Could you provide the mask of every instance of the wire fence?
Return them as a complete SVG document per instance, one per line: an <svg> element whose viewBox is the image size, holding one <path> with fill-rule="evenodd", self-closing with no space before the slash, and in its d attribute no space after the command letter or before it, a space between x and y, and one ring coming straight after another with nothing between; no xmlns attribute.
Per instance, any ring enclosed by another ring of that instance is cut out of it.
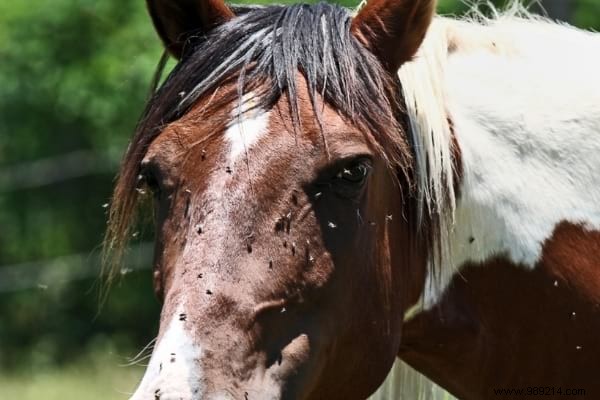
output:
<svg viewBox="0 0 600 400"><path fill-rule="evenodd" d="M39 262L33 262L10 265L0 266L0 293L6 293L32 289L46 290L50 288L61 287L71 282L96 278L100 278L101 266L101 257L98 251L93 252L76 254ZM131 246L126 256L120 274L125 275L136 270L151 268L153 245L150 241Z"/></svg>
<svg viewBox="0 0 600 400"><path fill-rule="evenodd" d="M55 156L3 167L0 171L0 193L4 193L52 185L73 179L91 175L110 174L116 172L119 162L118 152L111 151L102 154L89 150L79 150Z"/></svg>
<svg viewBox="0 0 600 400"><path fill-rule="evenodd" d="M55 185L70 180L92 175L113 174L117 171L120 157L120 150L112 149L104 153L81 149L72 152L26 162L4 166L0 170L0 194L41 187ZM53 287L63 286L71 282L99 277L101 268L101 258L98 250L85 253L73 254L49 260L0 266L0 293L6 293L37 288L43 290ZM131 248L125 261L126 266L122 271L123 275L131 271L150 267L152 252L152 243L141 243Z"/></svg>

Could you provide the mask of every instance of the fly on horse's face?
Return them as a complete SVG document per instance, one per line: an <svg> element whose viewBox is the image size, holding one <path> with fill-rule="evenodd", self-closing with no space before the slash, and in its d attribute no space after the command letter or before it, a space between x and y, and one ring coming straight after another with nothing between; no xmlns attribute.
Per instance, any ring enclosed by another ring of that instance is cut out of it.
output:
<svg viewBox="0 0 600 400"><path fill-rule="evenodd" d="M414 55L431 19L434 1L381 0L371 2L353 19L340 7L325 5L246 9L239 17L220 1L149 1L149 8L158 31L170 52L181 62L157 94L129 151L117 190L131 183L138 172L154 194L156 222L155 287L164 302L158 339L148 370L133 399L361 399L369 395L382 381L398 353L403 311L419 295L408 290L408 268L423 271L424 257L410 237L410 222L398 210L407 211L402 198L410 156L399 126L394 71ZM423 281L417 272L412 278Z"/></svg>

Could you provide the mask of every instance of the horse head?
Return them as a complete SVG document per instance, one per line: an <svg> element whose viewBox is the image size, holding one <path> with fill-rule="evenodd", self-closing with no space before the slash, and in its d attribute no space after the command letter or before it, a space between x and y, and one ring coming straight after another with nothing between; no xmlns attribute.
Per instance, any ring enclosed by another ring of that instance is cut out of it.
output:
<svg viewBox="0 0 600 400"><path fill-rule="evenodd" d="M377 0L368 3L355 17L341 7L326 4L260 7L234 11L219 0L148 1L153 22L168 51L180 61L150 101L124 160L113 201L109 242L115 244L124 239L142 185L153 195L156 235L154 277L156 292L163 302L160 329L151 361L133 399L358 399L367 397L382 382L398 353L404 311L417 300L424 278L426 256L415 218L418 205L412 199L413 157L404 126L397 69L414 56L431 21L435 1Z"/></svg>

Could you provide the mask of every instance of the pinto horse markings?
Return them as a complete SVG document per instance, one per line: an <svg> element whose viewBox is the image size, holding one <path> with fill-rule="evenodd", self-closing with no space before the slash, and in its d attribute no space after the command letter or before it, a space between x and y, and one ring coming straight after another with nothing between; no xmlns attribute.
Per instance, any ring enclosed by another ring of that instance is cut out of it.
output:
<svg viewBox="0 0 600 400"><path fill-rule="evenodd" d="M338 6L324 4L231 9L219 0L148 0L149 9L159 35L179 63L150 102L124 160L111 207L107 246L118 255L131 226L139 174L154 193L156 227L155 290L164 303L157 342L148 369L132 399L362 399L370 395L382 382L397 356L462 399L487 399L495 388L538 386L580 387L592 396L600 396L598 332L600 328L600 133L600 82L591 78L600 68L600 37L540 19L506 15L490 20L462 21L433 17L434 0L371 0L354 17Z"/></svg>

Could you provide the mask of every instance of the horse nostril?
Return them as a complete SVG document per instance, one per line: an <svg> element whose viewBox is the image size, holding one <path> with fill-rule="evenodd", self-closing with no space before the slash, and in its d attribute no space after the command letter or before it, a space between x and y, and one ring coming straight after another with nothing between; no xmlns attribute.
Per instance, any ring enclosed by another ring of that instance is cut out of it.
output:
<svg viewBox="0 0 600 400"><path fill-rule="evenodd" d="M285 349L294 338L300 334L299 328L297 324L299 316L298 310L285 299L279 299L262 303L255 307L253 322L255 326L259 327L258 331L260 332L258 339L259 346L264 352L266 356L265 364L267 368L274 366L281 366L284 361L283 349Z"/></svg>

